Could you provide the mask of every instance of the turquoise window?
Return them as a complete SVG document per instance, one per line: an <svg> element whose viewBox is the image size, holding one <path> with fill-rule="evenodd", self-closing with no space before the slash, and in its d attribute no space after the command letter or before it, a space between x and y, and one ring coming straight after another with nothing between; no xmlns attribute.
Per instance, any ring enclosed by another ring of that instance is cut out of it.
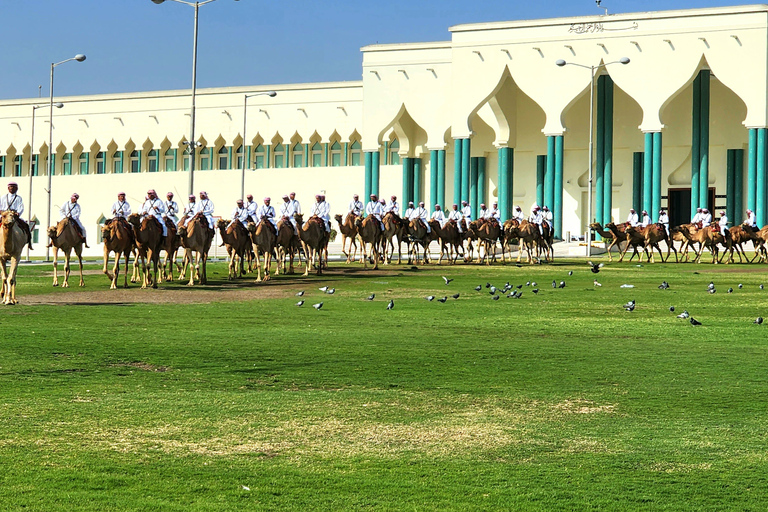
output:
<svg viewBox="0 0 768 512"><path fill-rule="evenodd" d="M112 173L118 174L123 172L123 164L122 160L123 152L121 151L116 151L112 157Z"/></svg>
<svg viewBox="0 0 768 512"><path fill-rule="evenodd" d="M80 175L88 175L88 153L81 152L78 159L78 167Z"/></svg>
<svg viewBox="0 0 768 512"><path fill-rule="evenodd" d="M98 152L96 158L96 174L105 174L105 156L104 152Z"/></svg>
<svg viewBox="0 0 768 512"><path fill-rule="evenodd" d="M168 149L164 154L164 166L165 172L172 172L176 171L175 162L176 154L174 149Z"/></svg>
<svg viewBox="0 0 768 512"><path fill-rule="evenodd" d="M22 159L21 155L19 155L14 158L14 165L13 176L16 177L20 177L21 175Z"/></svg>
<svg viewBox="0 0 768 512"><path fill-rule="evenodd" d="M211 170L211 155L212 149L205 147L200 152L200 170Z"/></svg>
<svg viewBox="0 0 768 512"><path fill-rule="evenodd" d="M284 168L285 150L285 146L282 144L275 144L274 148L274 168Z"/></svg>
<svg viewBox="0 0 768 512"><path fill-rule="evenodd" d="M5 177L5 156L0 156L0 177Z"/></svg>
<svg viewBox="0 0 768 512"><path fill-rule="evenodd" d="M32 177L33 176L39 176L39 156L41 155L32 155L31 170Z"/></svg>
<svg viewBox="0 0 768 512"><path fill-rule="evenodd" d="M136 173L140 172L140 156L139 151L135 150L130 153L130 173Z"/></svg>
<svg viewBox="0 0 768 512"><path fill-rule="evenodd" d="M254 157L255 155L254 161L255 165L254 166L255 169L261 169L265 168L266 156L266 150L264 146L260 144L254 151Z"/></svg>
<svg viewBox="0 0 768 512"><path fill-rule="evenodd" d="M399 152L400 147L398 139L394 139L390 144L389 150L389 154L390 158L389 161L390 165L397 165L401 164Z"/></svg>
<svg viewBox="0 0 768 512"><path fill-rule="evenodd" d="M243 167L244 149L244 145L240 145L236 151L237 168L242 169Z"/></svg>
<svg viewBox="0 0 768 512"><path fill-rule="evenodd" d="M63 158L63 169L62 174L68 176L72 174L72 154L70 153L66 153Z"/></svg>
<svg viewBox="0 0 768 512"><path fill-rule="evenodd" d="M360 141L356 141L351 144L350 149L351 165L356 166L362 165L362 152L361 145Z"/></svg>
<svg viewBox="0 0 768 512"><path fill-rule="evenodd" d="M331 154L330 152L331 161L330 165L333 167L341 166L342 147L338 141L335 141L331 146Z"/></svg>
<svg viewBox="0 0 768 512"><path fill-rule="evenodd" d="M153 149L149 151L147 158L148 172L158 172L158 155L157 151Z"/></svg>
<svg viewBox="0 0 768 512"><path fill-rule="evenodd" d="M229 151L226 146L222 146L218 152L218 169L230 169L229 160Z"/></svg>
<svg viewBox="0 0 768 512"><path fill-rule="evenodd" d="M318 167L322 166L322 159L323 145L317 142L311 146L311 167Z"/></svg>
<svg viewBox="0 0 768 512"><path fill-rule="evenodd" d="M292 163L293 161L292 167L299 168L303 166L304 150L304 146L299 141L292 147Z"/></svg>

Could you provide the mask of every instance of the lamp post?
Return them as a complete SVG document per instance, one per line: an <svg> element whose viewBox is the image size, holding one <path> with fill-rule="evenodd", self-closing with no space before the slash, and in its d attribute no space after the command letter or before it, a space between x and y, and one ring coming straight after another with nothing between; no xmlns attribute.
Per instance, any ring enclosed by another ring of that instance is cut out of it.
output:
<svg viewBox="0 0 768 512"><path fill-rule="evenodd" d="M585 233L586 251L587 257L591 256L591 229L590 224L592 216L592 212L593 162L593 143L594 121L594 81L596 72L599 68L607 66L611 64L620 63L624 65L628 64L631 60L627 57L623 57L617 61L610 62L595 66L591 66L570 62L560 59L555 62L557 66L562 67L569 65L590 69L591 73L590 84L589 144L588 149L588 213Z"/></svg>
<svg viewBox="0 0 768 512"><path fill-rule="evenodd" d="M200 6L216 1L217 0L208 0L191 2L183 0L170 0L172 1L194 7L193 53L192 62L192 81L191 104L190 138L187 144L189 148L190 158L189 183L189 194L194 194L194 181L195 157L197 145L195 141L195 124L196 102L196 85L197 63L198 29L198 14ZM167 0L152 0L152 2L159 5Z"/></svg>
<svg viewBox="0 0 768 512"><path fill-rule="evenodd" d="M28 201L30 221L32 217L32 205L33 195L32 191L33 179L34 146L35 128L35 111L40 108L47 107L47 104L32 105L31 128L30 155L29 184L29 203ZM27 245L26 254L26 261L30 261L29 245ZM63 103L58 102L53 105L55 108L63 108ZM39 160L38 162L37 169L39 169Z"/></svg>
<svg viewBox="0 0 768 512"><path fill-rule="evenodd" d="M82 62L86 60L85 54L77 54L76 56L59 62L51 64L50 75L50 100L49 104L50 108L49 121L49 139L48 172L48 190L47 188L48 198L47 225L50 226L51 220L52 198L51 194L52 182L52 175L54 170L53 151L53 111L54 105L53 101L54 95L54 68L60 65L72 61ZM46 247L46 260L49 260L50 252L50 248Z"/></svg>
<svg viewBox="0 0 768 512"><path fill-rule="evenodd" d="M243 123L243 158L242 163L241 186L241 190L240 199L244 198L244 192L246 168L246 156L247 146L246 142L247 112L247 102L248 98L262 95L266 95L270 97L275 97L278 93L274 91L270 91L266 92L263 92L244 95Z"/></svg>

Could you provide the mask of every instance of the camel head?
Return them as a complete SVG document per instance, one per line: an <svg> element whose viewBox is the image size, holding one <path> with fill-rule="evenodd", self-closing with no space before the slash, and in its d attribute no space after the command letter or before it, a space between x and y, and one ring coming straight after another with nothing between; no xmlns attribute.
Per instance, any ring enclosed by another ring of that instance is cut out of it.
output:
<svg viewBox="0 0 768 512"><path fill-rule="evenodd" d="M230 221L231 220L219 219L216 224L217 227L221 230L227 229L226 228Z"/></svg>
<svg viewBox="0 0 768 512"><path fill-rule="evenodd" d="M334 217L335 220L340 224L341 224L343 220L341 214L336 214Z"/></svg>
<svg viewBox="0 0 768 512"><path fill-rule="evenodd" d="M589 227L594 230L602 231L603 229L602 225L601 224L597 222L594 222L589 224Z"/></svg>
<svg viewBox="0 0 768 512"><path fill-rule="evenodd" d="M53 239L54 238L57 236L57 227L55 226L49 226L47 230L47 233L49 237Z"/></svg>
<svg viewBox="0 0 768 512"><path fill-rule="evenodd" d="M127 219L128 222L137 228L140 227L140 218L138 214L136 213L132 213Z"/></svg>
<svg viewBox="0 0 768 512"><path fill-rule="evenodd" d="M357 217L354 221L354 225L359 229L362 228L363 219L361 217Z"/></svg>
<svg viewBox="0 0 768 512"><path fill-rule="evenodd" d="M17 221L18 217L17 212L9 210L2 213L2 226L9 228Z"/></svg>
<svg viewBox="0 0 768 512"><path fill-rule="evenodd" d="M303 214L299 213L295 213L294 216L294 218L299 226L303 224Z"/></svg>

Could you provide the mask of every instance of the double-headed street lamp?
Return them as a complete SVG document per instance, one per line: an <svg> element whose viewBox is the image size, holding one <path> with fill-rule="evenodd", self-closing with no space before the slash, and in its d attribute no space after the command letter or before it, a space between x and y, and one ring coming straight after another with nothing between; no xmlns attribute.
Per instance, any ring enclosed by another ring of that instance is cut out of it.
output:
<svg viewBox="0 0 768 512"><path fill-rule="evenodd" d="M28 202L30 222L32 218L32 211L33 191L32 193L33 177L34 153L35 145L34 141L35 135L35 113L37 109L50 106L48 104L32 105L31 128L30 155L29 182L29 200ZM30 262L29 246L27 246L26 255L26 260ZM63 108L63 103L58 102L53 105L55 108ZM39 170L39 159L36 168Z"/></svg>
<svg viewBox="0 0 768 512"><path fill-rule="evenodd" d="M242 169L241 180L241 190L240 199L244 198L244 192L246 168L246 155L247 147L246 138L247 102L248 98L264 95L271 97L275 97L278 93L275 91L270 91L266 92L262 92L244 95L243 123L243 143L242 141L243 151Z"/></svg>
<svg viewBox="0 0 768 512"><path fill-rule="evenodd" d="M50 108L49 121L49 138L48 171L48 190L47 188L48 198L47 225L50 226L51 220L52 198L51 194L52 182L52 177L54 169L53 134L53 111L54 105L53 101L54 95L54 68L60 65L72 61L82 62L86 60L85 54L77 54L76 56L59 62L51 64L50 75L50 100L49 104ZM46 260L49 260L50 248L46 248Z"/></svg>
<svg viewBox="0 0 768 512"><path fill-rule="evenodd" d="M172 1L194 7L193 55L192 66L192 93L190 131L190 137L188 143L190 158L189 183L189 194L194 194L194 176L196 148L197 146L195 138L195 113L196 109L195 105L196 91L197 48L198 44L198 12L200 6L216 1L214 0L197 1L193 2L182 0L170 0ZM167 0L152 0L152 2L159 5Z"/></svg>
<svg viewBox="0 0 768 512"><path fill-rule="evenodd" d="M628 57L623 57L617 61L602 64L595 66L591 66L570 62L560 59L555 62L557 66L562 67L569 65L590 69L591 73L590 86L589 144L588 153L589 162L588 163L588 207L587 224L585 232L586 252L586 256L591 256L591 229L590 225L592 214L592 197L593 175L593 153L594 109L594 81L597 69L613 64L618 63L626 65L631 61Z"/></svg>

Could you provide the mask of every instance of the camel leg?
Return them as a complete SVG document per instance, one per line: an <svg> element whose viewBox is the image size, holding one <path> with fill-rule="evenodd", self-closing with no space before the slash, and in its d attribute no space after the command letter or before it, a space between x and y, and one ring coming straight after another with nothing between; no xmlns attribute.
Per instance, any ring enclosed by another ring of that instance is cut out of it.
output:
<svg viewBox="0 0 768 512"><path fill-rule="evenodd" d="M128 274L129 262L130 252L126 251L123 255L125 259L124 278L124 288L128 289ZM115 283L117 280L117 272L119 272L119 261L116 261L115 268ZM117 254L115 259L119 260L119 254Z"/></svg>
<svg viewBox="0 0 768 512"><path fill-rule="evenodd" d="M55 246L53 246L53 286L55 287L59 286L58 273L58 248Z"/></svg>
<svg viewBox="0 0 768 512"><path fill-rule="evenodd" d="M7 275L7 279L5 303L7 305L14 305L18 303L16 296L16 275L18 264L18 260L14 255L11 258L10 268Z"/></svg>
<svg viewBox="0 0 768 512"><path fill-rule="evenodd" d="M85 286L83 275L83 271L82 250L82 245L75 249L79 264L79 269L80 279L79 284L80 288Z"/></svg>
<svg viewBox="0 0 768 512"><path fill-rule="evenodd" d="M110 252L105 243L104 247L103 268L103 273L109 278L111 282L110 289L116 289L115 283L116 279L114 269L111 274L108 269L109 256ZM116 261L119 261L120 255L119 253L116 253Z"/></svg>

